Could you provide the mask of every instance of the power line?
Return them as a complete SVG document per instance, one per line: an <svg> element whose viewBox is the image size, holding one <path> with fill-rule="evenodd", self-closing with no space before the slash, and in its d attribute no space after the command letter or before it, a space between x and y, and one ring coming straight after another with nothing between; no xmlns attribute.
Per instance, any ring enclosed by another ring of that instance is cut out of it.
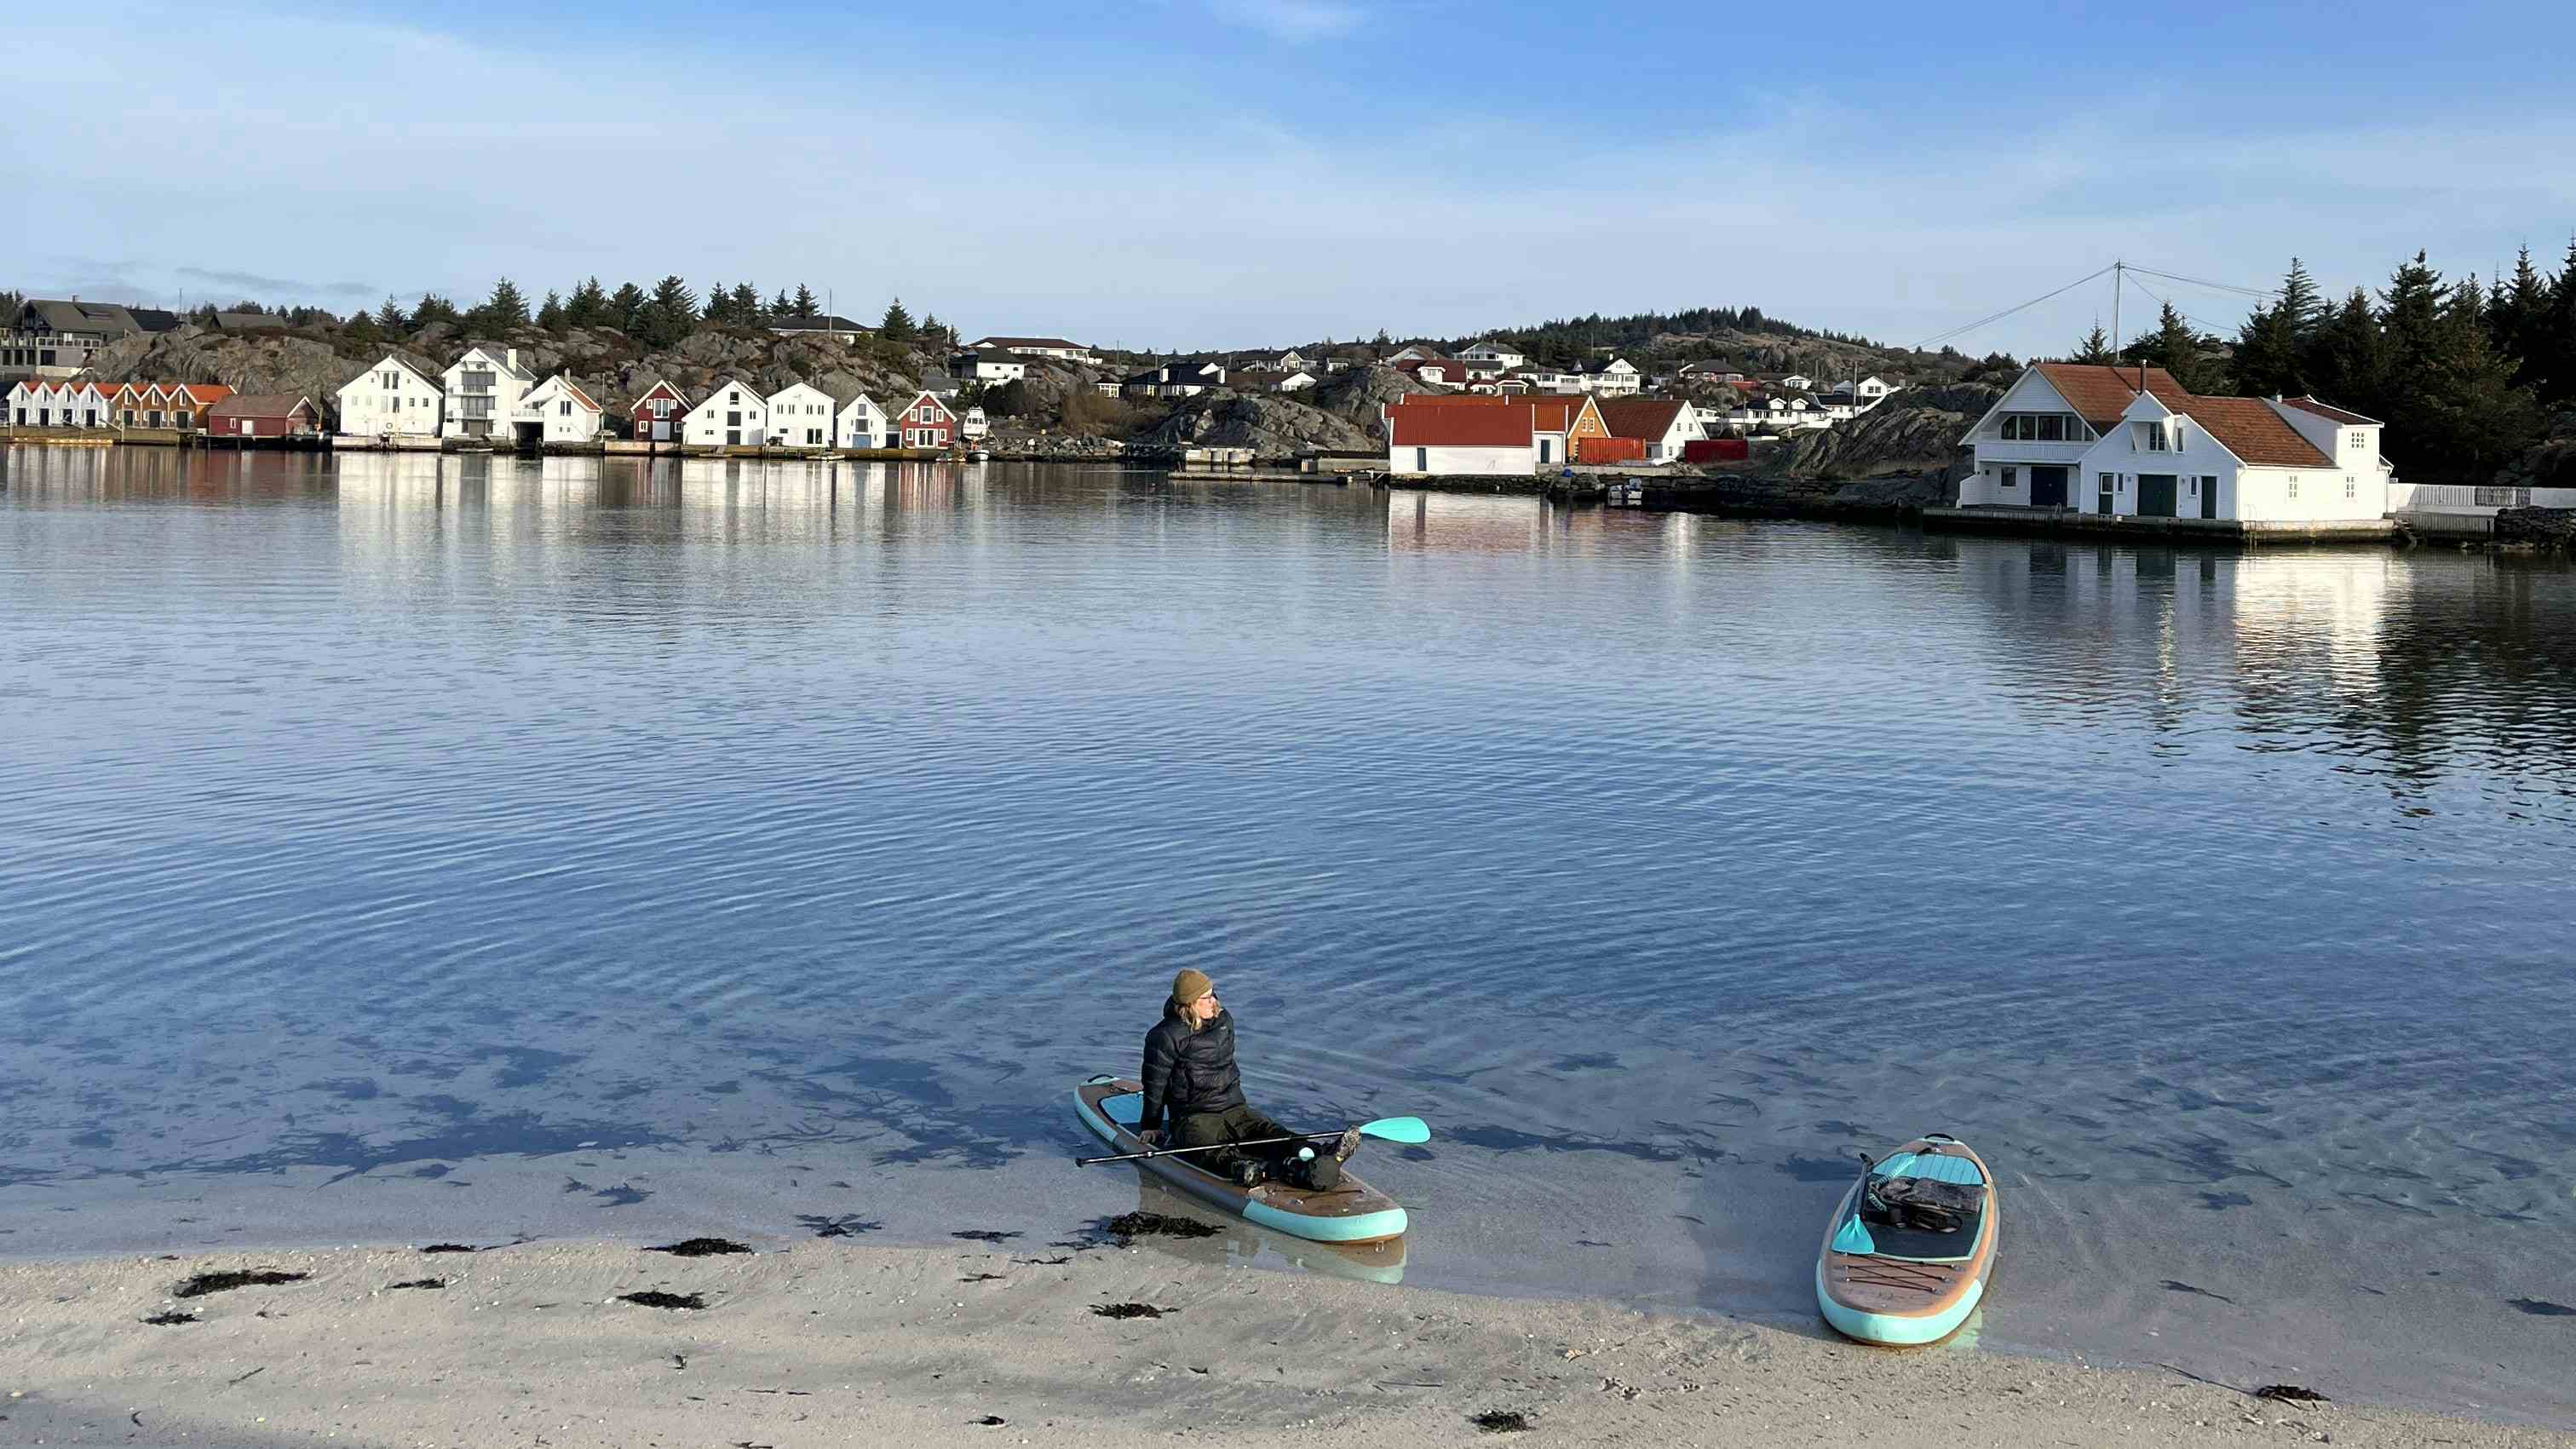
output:
<svg viewBox="0 0 2576 1449"><path fill-rule="evenodd" d="M2204 333L2216 335L2218 329L2193 315L2173 305L2168 299L2156 293L2144 283L2132 280L2130 285L2135 285L2150 298L2173 310L2186 320L2201 328ZM2144 269L2131 267L2127 271L2134 272ZM2161 273L2150 273L2159 276L2166 275Z"/></svg>
<svg viewBox="0 0 2576 1449"><path fill-rule="evenodd" d="M1913 350L1927 350L1935 345L1977 330L2056 297L2094 280L2113 270L2112 266L2105 267L2035 298L1978 320L1934 335L1917 344Z"/></svg>
<svg viewBox="0 0 2576 1449"><path fill-rule="evenodd" d="M2276 289L2244 287L2184 276L2132 264L2126 270L2221 292L2233 293L2264 300L2274 295Z"/></svg>

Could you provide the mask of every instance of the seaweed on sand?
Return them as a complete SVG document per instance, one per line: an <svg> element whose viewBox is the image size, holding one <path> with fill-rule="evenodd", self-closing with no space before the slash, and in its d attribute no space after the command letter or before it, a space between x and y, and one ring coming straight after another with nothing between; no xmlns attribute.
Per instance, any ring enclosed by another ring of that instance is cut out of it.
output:
<svg viewBox="0 0 2576 1449"><path fill-rule="evenodd" d="M1160 1318L1170 1311L1152 1305L1139 1302L1123 1302L1094 1305L1091 1310L1094 1315L1112 1319Z"/></svg>
<svg viewBox="0 0 2576 1449"><path fill-rule="evenodd" d="M196 1274L184 1281L173 1290L173 1297L192 1298L249 1286L269 1286L307 1280L311 1274L270 1269L226 1271Z"/></svg>
<svg viewBox="0 0 2576 1449"><path fill-rule="evenodd" d="M618 1295L619 1300L651 1308L686 1310L703 1310L707 1306L700 1294L679 1295L657 1290L646 1290L640 1292Z"/></svg>
<svg viewBox="0 0 2576 1449"><path fill-rule="evenodd" d="M1161 1236L1186 1239L1203 1238L1218 1235L1220 1228L1191 1218L1138 1210L1106 1219L1100 1226L1109 1234L1126 1239L1142 1236Z"/></svg>
<svg viewBox="0 0 2576 1449"><path fill-rule="evenodd" d="M386 1291L413 1289L422 1289L433 1290L442 1289L447 1285L444 1278L429 1277L389 1284Z"/></svg>
<svg viewBox="0 0 2576 1449"><path fill-rule="evenodd" d="M166 1311L141 1319L144 1324L159 1326L170 1326L201 1321L195 1314L177 1311Z"/></svg>
<svg viewBox="0 0 2576 1449"><path fill-rule="evenodd" d="M733 1254L749 1254L755 1250L743 1244L713 1237L697 1237L666 1245L650 1247L645 1250L689 1258Z"/></svg>
<svg viewBox="0 0 2576 1449"><path fill-rule="evenodd" d="M1526 1432L1533 1427L1525 1414L1515 1411L1486 1411L1470 1417L1469 1421L1482 1433L1495 1433Z"/></svg>

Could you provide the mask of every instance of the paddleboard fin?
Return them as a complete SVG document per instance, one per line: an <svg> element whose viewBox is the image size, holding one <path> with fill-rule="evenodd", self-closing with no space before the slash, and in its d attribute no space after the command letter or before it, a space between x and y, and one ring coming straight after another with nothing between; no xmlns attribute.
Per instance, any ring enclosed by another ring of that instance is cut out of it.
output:
<svg viewBox="0 0 2576 1449"><path fill-rule="evenodd" d="M1832 1240L1831 1249L1836 1252L1851 1255L1871 1255L1875 1253L1875 1242L1866 1225L1856 1213L1847 1218Z"/></svg>

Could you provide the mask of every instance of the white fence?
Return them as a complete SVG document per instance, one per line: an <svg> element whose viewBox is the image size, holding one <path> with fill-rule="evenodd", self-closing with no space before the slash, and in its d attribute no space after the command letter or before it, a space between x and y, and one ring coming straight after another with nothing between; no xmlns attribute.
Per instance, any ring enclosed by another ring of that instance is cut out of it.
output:
<svg viewBox="0 0 2576 1449"><path fill-rule="evenodd" d="M2389 493L2390 512L2477 514L2490 517L2501 508L2514 507L2576 508L2576 488L2505 487L2480 485L2399 484L2392 484Z"/></svg>

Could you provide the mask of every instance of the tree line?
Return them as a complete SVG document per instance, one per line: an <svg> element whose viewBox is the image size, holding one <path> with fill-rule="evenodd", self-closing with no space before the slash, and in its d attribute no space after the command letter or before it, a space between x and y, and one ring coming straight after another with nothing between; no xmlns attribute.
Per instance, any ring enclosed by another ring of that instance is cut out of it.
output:
<svg viewBox="0 0 2576 1449"><path fill-rule="evenodd" d="M2327 298L2296 257L2273 299L2251 313L2230 343L2196 328L2168 302L2162 307L2154 329L2116 351L2097 323L2069 360L2163 367L2192 393L2314 397L2383 421L2385 452L2401 469L2434 476L2487 477L2538 441L2552 412L2576 407L2576 240L2572 243L2556 274L2543 274L2523 247L2510 278L2489 288L2474 275L2448 283L2422 251L2396 268L2387 285L2374 292L2357 287L2339 301Z"/></svg>
<svg viewBox="0 0 2576 1449"><path fill-rule="evenodd" d="M1534 359L1553 365L1571 364L1598 348L1641 350L1661 336L1672 334L1702 334L1731 330L1773 335L1785 338L1876 346L1862 338L1807 328L1766 316L1759 307L1695 307L1672 313L1649 312L1606 318L1596 313L1582 317L1551 320L1536 326L1455 339L1450 346L1463 346L1490 335L1516 338L1522 351Z"/></svg>
<svg viewBox="0 0 2576 1449"><path fill-rule="evenodd" d="M511 278L501 278L483 302L465 309L438 293L426 292L409 309L390 296L378 308L353 314L342 326L344 333L365 341L398 341L439 323L472 335L489 337L532 327L554 333L577 327L609 328L651 349L673 346L703 326L768 327L780 319L810 317L820 312L821 301L806 283L765 298L754 283L710 284L702 293L673 273L647 288L630 281L611 291L595 276L584 279L567 296L551 289L534 306ZM898 297L882 314L876 330L884 340L901 344L955 345L955 333L933 314L916 321Z"/></svg>

